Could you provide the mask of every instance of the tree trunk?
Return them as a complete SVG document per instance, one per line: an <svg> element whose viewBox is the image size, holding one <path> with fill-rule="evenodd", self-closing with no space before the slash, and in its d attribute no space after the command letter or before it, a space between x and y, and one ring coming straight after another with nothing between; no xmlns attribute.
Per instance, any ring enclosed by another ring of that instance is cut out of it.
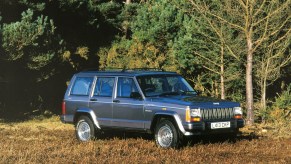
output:
<svg viewBox="0 0 291 164"><path fill-rule="evenodd" d="M252 48L253 44L250 36L248 37L247 38L247 57L246 74L246 99L247 117L247 125L251 125L254 123L254 119L253 102L253 85L252 76L253 58L253 50Z"/></svg>
<svg viewBox="0 0 291 164"><path fill-rule="evenodd" d="M224 77L224 52L223 43L221 46L221 66L220 81L221 79L220 83L222 84L220 84L221 90L221 99L225 99L225 92Z"/></svg>
<svg viewBox="0 0 291 164"><path fill-rule="evenodd" d="M131 0L126 0L125 3L126 4L130 4L131 2Z"/></svg>
<svg viewBox="0 0 291 164"><path fill-rule="evenodd" d="M128 20L124 20L122 24L122 27L124 31L123 30L124 34L124 36L127 40L129 37L128 31L129 27L129 21ZM127 5L131 4L131 0L126 0L125 3L125 5Z"/></svg>
<svg viewBox="0 0 291 164"><path fill-rule="evenodd" d="M264 77L263 82L261 88L262 86L261 97L261 107L264 109L266 109L266 84L267 86L266 81L266 77Z"/></svg>
<svg viewBox="0 0 291 164"><path fill-rule="evenodd" d="M263 72L261 76L262 76L262 86L260 86L261 88L261 108L265 110L266 108L266 96L267 80L268 72L270 60L268 59L267 59L265 68L261 68L265 70L262 70L262 72Z"/></svg>

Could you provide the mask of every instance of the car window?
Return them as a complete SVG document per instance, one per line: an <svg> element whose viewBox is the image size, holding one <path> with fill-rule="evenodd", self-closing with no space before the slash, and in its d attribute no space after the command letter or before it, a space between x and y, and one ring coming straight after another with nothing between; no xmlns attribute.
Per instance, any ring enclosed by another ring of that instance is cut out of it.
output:
<svg viewBox="0 0 291 164"><path fill-rule="evenodd" d="M100 96L111 97L112 95L112 93L114 85L115 78L113 77L101 77L97 78L97 80L94 91L94 96Z"/></svg>
<svg viewBox="0 0 291 164"><path fill-rule="evenodd" d="M195 92L192 87L188 84L186 80L180 76L174 75L148 75L144 76L140 76L136 78L145 96L154 96L173 95L189 93L194 94Z"/></svg>
<svg viewBox="0 0 291 164"><path fill-rule="evenodd" d="M132 92L138 92L138 90L135 83L134 82L133 78L124 77L120 77L118 80L117 91L117 97L123 97L127 98L131 97Z"/></svg>
<svg viewBox="0 0 291 164"><path fill-rule="evenodd" d="M91 86L93 81L93 77L77 77L75 80L74 84L71 91L71 95L88 96L90 91Z"/></svg>

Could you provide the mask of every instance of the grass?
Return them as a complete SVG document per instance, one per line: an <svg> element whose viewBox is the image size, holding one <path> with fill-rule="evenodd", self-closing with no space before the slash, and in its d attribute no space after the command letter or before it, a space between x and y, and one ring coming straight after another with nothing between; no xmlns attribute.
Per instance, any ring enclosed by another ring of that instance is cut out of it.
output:
<svg viewBox="0 0 291 164"><path fill-rule="evenodd" d="M279 138L275 139L268 137L253 138L247 134L231 142L226 139L214 138L216 139L206 138L194 138L192 143L178 150L172 149L164 150L156 147L154 140L144 137L131 136L124 133L105 136L99 139L85 143L78 142L75 138L74 129L73 125L64 124L60 123L58 117L52 117L54 118L41 120L36 119L20 123L0 123L0 163L93 163L243 163L291 163L291 137Z"/></svg>

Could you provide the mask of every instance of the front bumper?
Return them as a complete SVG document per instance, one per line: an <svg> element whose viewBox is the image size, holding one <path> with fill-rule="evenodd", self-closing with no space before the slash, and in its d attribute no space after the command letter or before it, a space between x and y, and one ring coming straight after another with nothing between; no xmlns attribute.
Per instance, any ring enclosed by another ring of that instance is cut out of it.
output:
<svg viewBox="0 0 291 164"><path fill-rule="evenodd" d="M187 123L183 124L184 130L190 132L194 134L208 133L212 133L229 132L235 132L240 128L244 127L245 123L246 122L242 119L233 119L229 120L206 120L198 122ZM218 122L224 122L226 121L230 121L230 128L215 129L211 129L211 123Z"/></svg>

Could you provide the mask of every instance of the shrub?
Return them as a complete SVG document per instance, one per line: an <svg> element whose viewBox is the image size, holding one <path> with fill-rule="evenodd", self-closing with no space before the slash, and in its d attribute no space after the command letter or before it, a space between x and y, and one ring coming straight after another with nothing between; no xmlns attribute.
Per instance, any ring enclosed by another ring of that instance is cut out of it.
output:
<svg viewBox="0 0 291 164"><path fill-rule="evenodd" d="M287 120L291 118L291 84L290 84L286 87L288 88L281 93L282 94L277 94L276 99L275 97L275 102L273 104L273 109L274 109L270 114L273 119L277 119L282 118L286 120L287 118Z"/></svg>
<svg viewBox="0 0 291 164"><path fill-rule="evenodd" d="M289 109L290 111L291 107L291 85L290 83L287 87L287 89L280 94L277 94L277 96L275 100L274 106L279 108L282 109Z"/></svg>

